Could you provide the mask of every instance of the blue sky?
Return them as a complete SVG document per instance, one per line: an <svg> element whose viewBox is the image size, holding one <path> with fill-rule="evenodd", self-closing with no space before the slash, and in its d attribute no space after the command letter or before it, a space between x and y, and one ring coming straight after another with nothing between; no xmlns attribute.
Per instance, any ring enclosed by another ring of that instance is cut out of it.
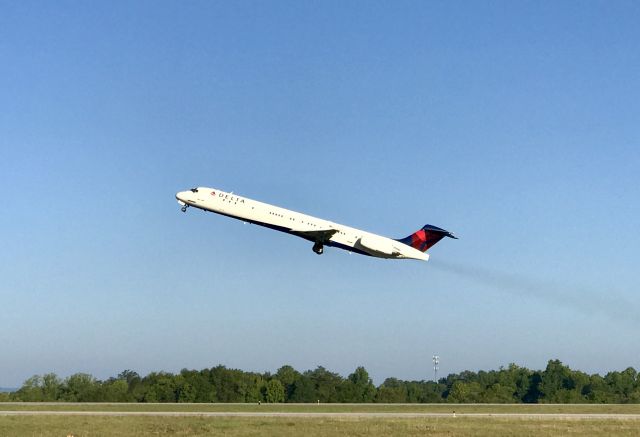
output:
<svg viewBox="0 0 640 437"><path fill-rule="evenodd" d="M321 365L345 375L364 364L377 383L390 376L411 379L432 378L431 355L441 355L441 375L462 370L494 369L512 362L539 369L552 357L591 373L639 366L638 261L640 202L640 31L638 2L140 2L0 2L0 192L5 203L0 218L0 345L0 386L17 386L32 374L88 372L102 379L129 368L142 372L223 365L258 371L273 371L286 362L301 370ZM392 237L403 237L428 223L456 232L460 240L445 240L430 250L430 263L386 261L329 249L319 258L303 240L198 211L181 214L173 194L195 185L211 186Z"/></svg>

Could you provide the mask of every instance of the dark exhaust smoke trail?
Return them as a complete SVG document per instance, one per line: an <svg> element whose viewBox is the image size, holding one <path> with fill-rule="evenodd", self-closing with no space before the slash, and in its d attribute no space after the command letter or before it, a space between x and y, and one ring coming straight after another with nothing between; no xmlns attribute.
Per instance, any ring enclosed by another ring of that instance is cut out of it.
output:
<svg viewBox="0 0 640 437"><path fill-rule="evenodd" d="M547 281L510 273L493 271L482 267L465 265L439 259L430 260L433 267L466 279L477 284L495 289L501 292L524 297L530 297L572 309L590 316L599 314L616 321L622 320L639 325L640 319L637 305L619 296L613 295L609 289L598 292L581 287Z"/></svg>

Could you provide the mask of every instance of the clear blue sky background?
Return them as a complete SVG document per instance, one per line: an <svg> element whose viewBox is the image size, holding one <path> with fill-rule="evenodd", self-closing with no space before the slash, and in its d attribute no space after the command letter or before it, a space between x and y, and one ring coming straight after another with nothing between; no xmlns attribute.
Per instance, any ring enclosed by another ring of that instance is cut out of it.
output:
<svg viewBox="0 0 640 437"><path fill-rule="evenodd" d="M591 373L640 366L639 238L640 210L640 9L638 2L420 2L5 2L0 3L0 192L4 204L0 218L0 386L18 386L31 374L88 372L102 379L129 368L142 372L223 365L258 371L274 371L285 362L303 371L321 365L345 375L364 364L378 384L389 375L411 380L432 378L431 355L441 355L441 375L462 370L495 369L510 362L541 369L551 357ZM330 249L319 258L303 240L194 210L182 215L173 195L194 185L212 186L392 237L403 237L429 222L461 236L432 247L430 263L379 260Z"/></svg>

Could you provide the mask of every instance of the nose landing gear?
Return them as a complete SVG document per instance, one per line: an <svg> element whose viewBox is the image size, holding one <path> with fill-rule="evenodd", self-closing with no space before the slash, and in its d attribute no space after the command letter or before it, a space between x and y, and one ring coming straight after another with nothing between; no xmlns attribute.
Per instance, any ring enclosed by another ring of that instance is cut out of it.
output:
<svg viewBox="0 0 640 437"><path fill-rule="evenodd" d="M185 204L185 206L184 204L181 208L181 211L184 213L186 213L188 207L189 206Z"/></svg>
<svg viewBox="0 0 640 437"><path fill-rule="evenodd" d="M316 243L315 243L312 249L316 254L321 255L323 252L323 244L318 242Z"/></svg>

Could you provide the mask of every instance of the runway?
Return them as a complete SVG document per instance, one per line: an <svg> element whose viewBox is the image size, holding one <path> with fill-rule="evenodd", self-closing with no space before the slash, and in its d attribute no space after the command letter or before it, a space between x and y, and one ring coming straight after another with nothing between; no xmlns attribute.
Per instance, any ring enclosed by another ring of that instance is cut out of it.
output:
<svg viewBox="0 0 640 437"><path fill-rule="evenodd" d="M560 420L640 420L640 414L614 414L580 413L573 414L557 413L423 413L403 413L391 412L387 413L365 412L347 412L343 413L331 412L202 412L160 412L140 411L136 412L98 411L37 411L18 410L14 411L0 411L0 416L105 416L112 417L135 416L170 417L237 417L260 418L300 418L351 419L388 419L421 418L459 418L530 419L547 420L551 419Z"/></svg>

